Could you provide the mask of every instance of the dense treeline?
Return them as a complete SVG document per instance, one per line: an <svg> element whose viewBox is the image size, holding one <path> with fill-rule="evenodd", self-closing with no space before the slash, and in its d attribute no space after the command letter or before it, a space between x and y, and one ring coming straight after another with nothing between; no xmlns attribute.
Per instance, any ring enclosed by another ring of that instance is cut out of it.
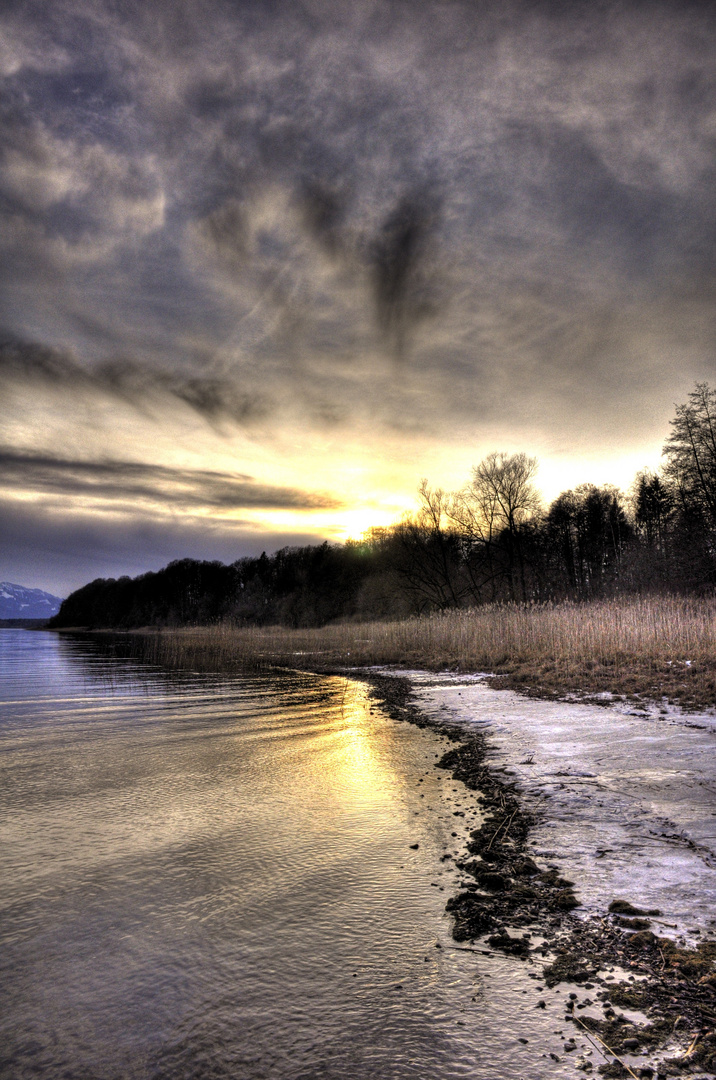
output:
<svg viewBox="0 0 716 1080"><path fill-rule="evenodd" d="M581 485L563 493L546 509L534 484L538 461L523 454L490 454L472 470L471 480L461 491L448 493L421 483L418 510L390 528L373 530L360 541L284 549L272 555L241 559L231 565L185 559L134 579L98 579L69 596L52 626L130 626L206 624L227 619L241 625L319 626L340 619L388 617L498 602L535 602L596 599L631 593L659 592L711 593L716 582L716 391L699 383L685 404L678 407L664 449L664 468L658 473L640 472L627 496L612 486Z"/></svg>
<svg viewBox="0 0 716 1080"><path fill-rule="evenodd" d="M258 558L244 558L230 565L186 559L173 562L160 571L147 573L136 578L98 579L70 594L50 625L129 628L146 625L204 625L229 619L241 624L305 626L321 625L356 612L356 601L362 583L371 571L370 558L361 544L324 545L284 549L270 556L263 554Z"/></svg>

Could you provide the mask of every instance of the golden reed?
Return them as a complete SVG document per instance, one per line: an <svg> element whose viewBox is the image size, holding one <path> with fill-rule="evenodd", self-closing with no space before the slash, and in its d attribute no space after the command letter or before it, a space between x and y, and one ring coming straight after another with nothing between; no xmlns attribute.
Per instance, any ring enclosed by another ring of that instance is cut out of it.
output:
<svg viewBox="0 0 716 1080"><path fill-rule="evenodd" d="M144 657L167 666L207 671L227 671L274 665L316 670L384 665L435 670L481 671L501 674L503 684L551 694L576 690L664 696L695 707L716 703L716 599L650 597L617 600L539 605L498 605L434 614L397 621L340 623L316 629L236 627L232 625L144 631Z"/></svg>

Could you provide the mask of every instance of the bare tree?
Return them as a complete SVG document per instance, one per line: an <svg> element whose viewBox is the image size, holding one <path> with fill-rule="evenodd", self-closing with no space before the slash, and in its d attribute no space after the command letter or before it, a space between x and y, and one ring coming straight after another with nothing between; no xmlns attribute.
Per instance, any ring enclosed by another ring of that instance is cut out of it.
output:
<svg viewBox="0 0 716 1080"><path fill-rule="evenodd" d="M541 498L533 481L538 469L538 460L523 453L510 454L493 452L472 468L472 477L468 486L455 495L449 507L450 516L464 537L480 550L494 599L496 582L500 576L506 576L511 599L517 599L517 583L523 600L527 598L523 536L524 529L541 510Z"/></svg>
<svg viewBox="0 0 716 1080"><path fill-rule="evenodd" d="M392 532L399 545L401 554L397 568L418 610L433 608L443 609L458 606L464 595L464 587L461 582L461 555L459 538L450 523L447 513L449 497L441 488L431 489L424 478L418 490L420 504L417 513L405 516Z"/></svg>

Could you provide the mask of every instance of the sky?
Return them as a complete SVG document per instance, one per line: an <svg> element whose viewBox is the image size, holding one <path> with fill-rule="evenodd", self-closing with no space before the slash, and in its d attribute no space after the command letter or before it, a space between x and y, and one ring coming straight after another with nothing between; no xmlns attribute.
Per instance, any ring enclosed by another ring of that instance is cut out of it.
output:
<svg viewBox="0 0 716 1080"><path fill-rule="evenodd" d="M289 545L355 537L412 509L420 480L454 491L486 453L524 451L540 460L538 480L546 500L581 482L629 484L638 468L657 467L676 404L699 382L716 379L716 5L700 3L427 0L3 0L0 23L0 578L64 595L95 577L140 573L184 556L228 561Z"/></svg>

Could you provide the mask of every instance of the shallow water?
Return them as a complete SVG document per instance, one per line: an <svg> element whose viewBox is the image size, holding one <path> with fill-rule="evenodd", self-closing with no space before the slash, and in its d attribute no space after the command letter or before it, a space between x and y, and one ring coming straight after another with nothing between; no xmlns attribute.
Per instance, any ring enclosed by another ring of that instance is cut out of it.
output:
<svg viewBox="0 0 716 1080"><path fill-rule="evenodd" d="M308 675L231 678L167 675L108 657L88 640L65 640L51 634L5 631L0 636L2 687L0 802L0 913L2 936L0 1031L3 1077L455 1077L470 1074L479 1056L475 1041L455 1025L464 1003L461 978L435 947L438 931L445 931L444 895L433 885L446 838L439 814L423 812L425 797L434 803L445 775L434 776L435 737L385 718L357 683Z"/></svg>
<svg viewBox="0 0 716 1080"><path fill-rule="evenodd" d="M539 980L542 965L455 946L444 906L458 879L448 858L462 852L467 834L480 821L478 797L433 765L448 743L435 733L391 720L372 702L364 685L349 679L301 674L230 677L167 673L114 656L93 639L4 630L0 634L0 1069L2 1080L169 1080L231 1078L235 1080L451 1080L455 1078L530 1080L574 1076L574 1062L564 1055L563 988L547 993Z"/></svg>

